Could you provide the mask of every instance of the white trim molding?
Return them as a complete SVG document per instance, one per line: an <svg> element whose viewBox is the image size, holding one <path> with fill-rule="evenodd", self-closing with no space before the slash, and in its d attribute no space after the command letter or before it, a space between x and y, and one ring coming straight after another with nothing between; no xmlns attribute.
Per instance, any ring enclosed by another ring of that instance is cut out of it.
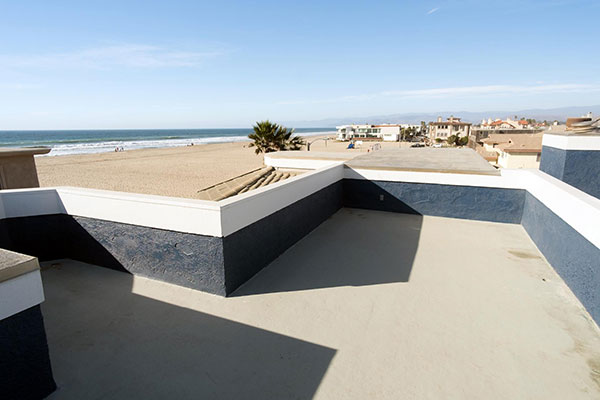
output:
<svg viewBox="0 0 600 400"><path fill-rule="evenodd" d="M58 193L66 214L135 225L174 231L212 236L221 236L220 215L220 208L218 203L209 201L117 192L91 189L65 188L57 188Z"/></svg>

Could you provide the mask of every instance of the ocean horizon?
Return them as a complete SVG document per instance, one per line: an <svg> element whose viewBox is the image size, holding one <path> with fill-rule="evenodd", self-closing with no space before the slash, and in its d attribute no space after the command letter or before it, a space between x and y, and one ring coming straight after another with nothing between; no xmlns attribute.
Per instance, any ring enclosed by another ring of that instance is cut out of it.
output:
<svg viewBox="0 0 600 400"><path fill-rule="evenodd" d="M236 142L248 140L248 134L252 133L252 128L224 128L222 129L126 129L104 130L29 130L25 131L9 130L0 131L0 147L47 147L52 150L45 156L54 156L113 152L117 147L127 150L150 148L181 147L192 144L197 145L216 143ZM301 136L311 136L335 133L335 128L297 128L294 133Z"/></svg>

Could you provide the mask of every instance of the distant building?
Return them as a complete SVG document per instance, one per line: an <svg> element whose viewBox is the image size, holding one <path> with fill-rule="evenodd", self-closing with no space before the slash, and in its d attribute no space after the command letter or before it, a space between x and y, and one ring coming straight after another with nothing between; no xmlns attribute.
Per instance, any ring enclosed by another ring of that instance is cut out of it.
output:
<svg viewBox="0 0 600 400"><path fill-rule="evenodd" d="M429 122L428 135L431 140L439 139L446 140L449 136L456 135L460 137L469 136L472 123L461 122L461 118L451 116L444 122L440 116L436 122Z"/></svg>
<svg viewBox="0 0 600 400"><path fill-rule="evenodd" d="M482 139L483 147L482 151L478 151L482 156L486 155L489 157L484 157L493 164L491 154L497 153L497 158L495 165L502 168L539 168L542 149L542 132L535 134L491 134L488 138Z"/></svg>
<svg viewBox="0 0 600 400"><path fill-rule="evenodd" d="M481 145L483 139L487 138L491 134L532 134L540 132L543 129L537 124L530 124L526 119L520 119L520 120L508 118L504 120L500 119L493 119L489 118L486 120L484 119L480 124L472 127L469 139L469 146L473 148Z"/></svg>
<svg viewBox="0 0 600 400"><path fill-rule="evenodd" d="M505 120L498 119L492 120L490 117L486 120L482 120L482 121L478 128L482 129L497 130L509 130L530 129L528 121L523 119L519 120L512 120L510 117Z"/></svg>
<svg viewBox="0 0 600 400"><path fill-rule="evenodd" d="M344 141L355 139L379 139L385 141L399 141L401 138L403 129L414 128L416 132L420 131L420 125L400 124L379 124L375 125L371 124L353 124L349 125L336 126L337 134L337 140Z"/></svg>

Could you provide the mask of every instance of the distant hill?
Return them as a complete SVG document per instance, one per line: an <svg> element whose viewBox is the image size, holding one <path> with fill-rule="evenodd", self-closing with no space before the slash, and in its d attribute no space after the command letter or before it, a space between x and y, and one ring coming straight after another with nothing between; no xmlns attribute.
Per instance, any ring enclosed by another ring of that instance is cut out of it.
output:
<svg viewBox="0 0 600 400"><path fill-rule="evenodd" d="M451 115L462 118L463 121L475 123L479 123L482 119L493 118L520 117L552 121L554 120L565 121L567 117L580 116L592 111L596 115L600 115L600 105L595 105L591 106L577 106L548 109L530 109L514 111L486 111L480 112L458 111L443 111L432 113L403 113L384 115L362 116L352 116L336 118L332 118L310 121L284 121L285 125L299 128L308 127L323 127L354 123L369 123L373 124L392 123L405 123L418 124L422 121L430 122L436 120L439 115L445 119Z"/></svg>

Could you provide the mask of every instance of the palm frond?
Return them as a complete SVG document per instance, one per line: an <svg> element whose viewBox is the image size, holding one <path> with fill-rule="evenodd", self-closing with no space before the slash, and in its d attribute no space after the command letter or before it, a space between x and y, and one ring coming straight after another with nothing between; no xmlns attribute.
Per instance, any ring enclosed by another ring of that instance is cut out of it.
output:
<svg viewBox="0 0 600 400"><path fill-rule="evenodd" d="M253 127L253 132L247 136L253 141L250 145L250 147L256 147L255 152L257 154L278 151L295 150L299 150L305 143L302 137L298 136L294 136L294 129L287 128L267 120L258 122Z"/></svg>

